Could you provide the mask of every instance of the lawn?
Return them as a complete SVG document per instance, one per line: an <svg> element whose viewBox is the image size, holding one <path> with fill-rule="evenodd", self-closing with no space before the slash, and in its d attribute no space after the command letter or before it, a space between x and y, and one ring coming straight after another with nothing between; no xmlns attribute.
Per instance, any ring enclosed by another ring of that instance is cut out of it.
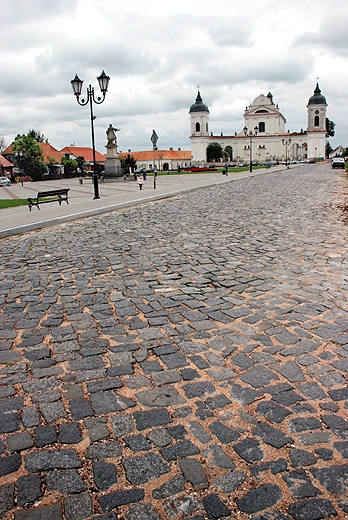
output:
<svg viewBox="0 0 348 520"><path fill-rule="evenodd" d="M6 199L4 200L0 199L0 209L2 209L19 206L28 204L28 200L26 199Z"/></svg>

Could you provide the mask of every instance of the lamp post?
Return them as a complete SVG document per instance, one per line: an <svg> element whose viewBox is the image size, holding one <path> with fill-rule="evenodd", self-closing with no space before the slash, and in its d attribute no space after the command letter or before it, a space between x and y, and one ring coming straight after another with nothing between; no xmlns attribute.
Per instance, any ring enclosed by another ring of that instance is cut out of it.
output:
<svg viewBox="0 0 348 520"><path fill-rule="evenodd" d="M250 172L252 172L252 137L256 137L259 130L258 126L254 126L254 131L250 130L248 133L248 128L246 127L244 127L243 131L246 137L249 137L249 141L250 159Z"/></svg>
<svg viewBox="0 0 348 520"><path fill-rule="evenodd" d="M100 75L101 76L97 77L102 96L95 97L94 92L94 88L90 84L87 90L87 97L80 100L83 82L76 74L74 79L70 82L72 86L74 94L79 105L86 106L89 102L90 106L91 130L92 139L93 161L93 167L94 199L99 199L98 174L97 176L96 167L95 140L94 135L94 120L96 117L93 113L93 103L100 104L104 101L105 97L108 87L110 77L105 74L104 69Z"/></svg>
<svg viewBox="0 0 348 520"><path fill-rule="evenodd" d="M288 166L288 159L287 161L288 153L287 155L288 145L292 144L291 143L291 138L287 139L282 139L282 144L286 146L286 156L285 165Z"/></svg>

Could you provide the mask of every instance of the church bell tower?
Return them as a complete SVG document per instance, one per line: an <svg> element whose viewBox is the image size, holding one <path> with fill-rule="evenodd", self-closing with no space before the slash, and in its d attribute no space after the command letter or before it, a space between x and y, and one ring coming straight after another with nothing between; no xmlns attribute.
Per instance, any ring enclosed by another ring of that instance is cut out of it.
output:
<svg viewBox="0 0 348 520"><path fill-rule="evenodd" d="M195 163L204 163L206 160L206 151L209 141L209 133L208 129L209 119L209 110L207 105L203 103L203 101L199 90L195 102L189 109L191 128L191 137L190 135L191 145L192 161Z"/></svg>
<svg viewBox="0 0 348 520"><path fill-rule="evenodd" d="M311 159L325 159L326 137L326 120L327 104L325 96L322 95L318 84L317 82L313 96L310 97L307 105L308 121L307 133L308 139L308 157Z"/></svg>

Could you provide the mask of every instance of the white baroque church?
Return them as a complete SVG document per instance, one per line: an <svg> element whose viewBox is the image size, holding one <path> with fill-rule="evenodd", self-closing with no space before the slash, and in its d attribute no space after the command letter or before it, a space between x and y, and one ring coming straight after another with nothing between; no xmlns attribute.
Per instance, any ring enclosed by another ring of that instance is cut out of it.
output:
<svg viewBox="0 0 348 520"><path fill-rule="evenodd" d="M307 106L307 129L291 133L285 130L286 120L273 100L273 95L269 92L267 96L260 94L244 112L244 127L242 131L233 135L215 135L209 132L209 108L203 101L199 90L195 102L189 109L191 129L190 139L191 143L192 164L198 165L207 163L206 150L209 144L213 142L219 143L224 151L224 161L242 162L249 164L251 160L260 162L309 159L321 160L325 158L326 140L326 119L327 103L317 83L313 95L309 98Z"/></svg>

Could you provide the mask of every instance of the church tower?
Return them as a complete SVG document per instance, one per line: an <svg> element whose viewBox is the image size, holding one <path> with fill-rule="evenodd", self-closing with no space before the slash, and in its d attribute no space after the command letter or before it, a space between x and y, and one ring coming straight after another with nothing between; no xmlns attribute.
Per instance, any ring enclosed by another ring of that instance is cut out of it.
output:
<svg viewBox="0 0 348 520"><path fill-rule="evenodd" d="M199 91L198 92L195 103L191 106L189 111L191 120L191 136L207 136L208 134L209 110L206 104L204 104Z"/></svg>
<svg viewBox="0 0 348 520"><path fill-rule="evenodd" d="M307 133L308 139L308 156L310 159L315 158L325 158L326 138L326 120L327 104L325 96L322 95L318 84L317 82L313 96L310 97L307 105L308 121Z"/></svg>
<svg viewBox="0 0 348 520"><path fill-rule="evenodd" d="M195 103L191 105L189 112L190 116L191 130L191 137L190 135L192 156L195 162L206 162L206 151L209 141L209 133L208 129L209 119L209 110L207 105L203 103L203 101L199 91L198 92Z"/></svg>

